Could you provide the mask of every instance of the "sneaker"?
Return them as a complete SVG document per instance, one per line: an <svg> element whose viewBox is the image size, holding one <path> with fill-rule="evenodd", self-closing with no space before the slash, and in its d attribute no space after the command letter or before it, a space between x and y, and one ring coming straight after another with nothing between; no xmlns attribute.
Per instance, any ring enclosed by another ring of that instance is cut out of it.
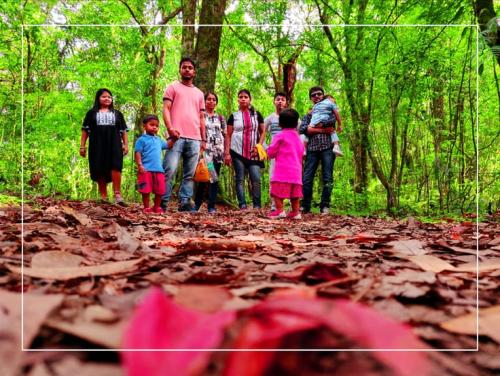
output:
<svg viewBox="0 0 500 376"><path fill-rule="evenodd" d="M216 213L216 209L215 207L212 207L208 208L208 213Z"/></svg>
<svg viewBox="0 0 500 376"><path fill-rule="evenodd" d="M335 154L340 157L341 156L343 156L343 154L338 144L335 144L333 148L333 150L334 154Z"/></svg>
<svg viewBox="0 0 500 376"><path fill-rule="evenodd" d="M287 214L286 218L296 220L302 219L301 213L299 212L292 212L292 211Z"/></svg>
<svg viewBox="0 0 500 376"><path fill-rule="evenodd" d="M155 207L157 206L153 207L153 208L152 212L156 214L163 214L165 212L162 207Z"/></svg>
<svg viewBox="0 0 500 376"><path fill-rule="evenodd" d="M239 210L242 211L246 211L248 209L246 205L241 205Z"/></svg>
<svg viewBox="0 0 500 376"><path fill-rule="evenodd" d="M328 207L323 207L320 212L323 215L328 215L330 212Z"/></svg>
<svg viewBox="0 0 500 376"><path fill-rule="evenodd" d="M152 208L148 207L149 208L144 208L143 211L145 214L150 214L154 212Z"/></svg>
<svg viewBox="0 0 500 376"><path fill-rule="evenodd" d="M193 208L189 202L186 202L181 204L178 209L179 212L189 212L193 211Z"/></svg>
<svg viewBox="0 0 500 376"><path fill-rule="evenodd" d="M277 210L275 210L268 213L267 217L272 219L277 218L285 218L286 216L286 214L283 210L279 211Z"/></svg>
<svg viewBox="0 0 500 376"><path fill-rule="evenodd" d="M127 205L124 201L121 195L121 194L117 193L119 194L115 194L115 202L116 204L121 206L126 207Z"/></svg>

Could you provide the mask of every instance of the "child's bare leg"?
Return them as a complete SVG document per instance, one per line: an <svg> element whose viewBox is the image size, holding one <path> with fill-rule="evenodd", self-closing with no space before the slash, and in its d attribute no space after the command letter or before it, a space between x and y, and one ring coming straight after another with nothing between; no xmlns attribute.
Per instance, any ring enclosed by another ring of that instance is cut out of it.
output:
<svg viewBox="0 0 500 376"><path fill-rule="evenodd" d="M100 193L101 199L105 200L106 198L107 200L107 184L105 180L104 179L100 179L97 183L98 183L98 189Z"/></svg>
<svg viewBox="0 0 500 376"><path fill-rule="evenodd" d="M281 198L275 197L274 196L276 208L277 211L282 211L283 209L283 201L285 201Z"/></svg>
<svg viewBox="0 0 500 376"><path fill-rule="evenodd" d="M300 202L299 198L292 198L291 200L291 204L292 212L297 213L299 212L300 208Z"/></svg>
<svg viewBox="0 0 500 376"><path fill-rule="evenodd" d="M142 200L144 208L146 209L150 207L150 194L148 193L142 193ZM158 196L155 196L155 204L156 202L156 197Z"/></svg>
<svg viewBox="0 0 500 376"><path fill-rule="evenodd" d="M115 195L121 193L121 172L117 170L112 170L111 172L111 176L113 188Z"/></svg>
<svg viewBox="0 0 500 376"><path fill-rule="evenodd" d="M162 195L155 195L154 200L154 206L155 208L159 208L161 205Z"/></svg>

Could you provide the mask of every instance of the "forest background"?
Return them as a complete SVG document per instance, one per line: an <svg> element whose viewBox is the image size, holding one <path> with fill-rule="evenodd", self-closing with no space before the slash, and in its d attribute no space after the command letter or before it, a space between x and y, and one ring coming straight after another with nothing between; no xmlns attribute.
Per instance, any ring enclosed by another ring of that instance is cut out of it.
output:
<svg viewBox="0 0 500 376"><path fill-rule="evenodd" d="M345 126L340 136L345 156L335 161L332 206L336 213L417 215L437 218L475 213L477 204L480 216L500 208L499 159L500 92L499 88L500 34L496 18L500 5L491 1L379 0L234 1L226 0L121 0L91 1L41 1L4 2L0 4L2 50L0 56L0 201L15 201L17 197L49 196L76 199L97 198L96 188L89 179L87 160L78 156L82 119L92 104L97 88L106 87L113 91L116 107L125 114L129 128L130 149L141 132L141 118L148 113L161 114L163 89L178 77L178 63L181 56L192 55L199 63L196 85L205 90L214 88L219 97L218 111L226 117L237 109L236 92L243 87L252 92L254 107L266 116L275 111L272 103L274 91L286 91L301 116L309 110L308 88L319 84L336 97ZM126 199L140 201L135 188L135 169L132 152L125 159L123 185ZM221 179L223 200L235 202L231 169L224 168ZM267 167L263 179L264 201L269 200ZM321 188L318 177L314 189Z"/></svg>

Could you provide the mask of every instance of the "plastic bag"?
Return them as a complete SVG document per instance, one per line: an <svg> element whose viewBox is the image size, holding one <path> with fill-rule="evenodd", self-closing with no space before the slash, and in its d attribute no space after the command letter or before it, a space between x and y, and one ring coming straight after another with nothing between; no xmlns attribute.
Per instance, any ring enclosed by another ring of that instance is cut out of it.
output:
<svg viewBox="0 0 500 376"><path fill-rule="evenodd" d="M210 179L210 183L213 183L218 181L218 175L213 162L211 161L207 163L207 167L209 172Z"/></svg>
<svg viewBox="0 0 500 376"><path fill-rule="evenodd" d="M206 162L204 158L201 158L198 163L193 178L194 181L203 183L211 181L210 180L210 175Z"/></svg>
<svg viewBox="0 0 500 376"><path fill-rule="evenodd" d="M259 160L262 161L267 160L267 153L263 146L260 144L256 144L256 146L258 154Z"/></svg>

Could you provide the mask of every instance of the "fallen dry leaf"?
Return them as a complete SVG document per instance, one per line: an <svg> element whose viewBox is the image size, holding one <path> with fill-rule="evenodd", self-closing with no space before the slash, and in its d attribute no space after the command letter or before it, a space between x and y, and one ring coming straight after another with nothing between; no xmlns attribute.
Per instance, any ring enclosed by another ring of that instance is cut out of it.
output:
<svg viewBox="0 0 500 376"><path fill-rule="evenodd" d="M34 339L37 335L42 324L51 311L61 304L64 295L41 295L29 293L24 293L24 312L22 311L21 298L21 294L0 290L0 367L2 371L2 375L17 375L21 364L22 348L28 349ZM22 317L24 313L24 328L21 327ZM21 344L21 331L23 335L24 344Z"/></svg>
<svg viewBox="0 0 500 376"><path fill-rule="evenodd" d="M78 267L61 267L51 268L47 267L41 268L23 268L23 271L20 267L9 265L5 265L9 270L15 273L31 277L49 280L68 280L96 276L103 276L134 271L143 259L135 259L135 260L106 263L101 265Z"/></svg>
<svg viewBox="0 0 500 376"><path fill-rule="evenodd" d="M80 266L85 259L82 257L68 252L60 251L46 251L37 253L32 257L31 262L31 267L36 269L37 268L57 268L72 267L76 267Z"/></svg>
<svg viewBox="0 0 500 376"><path fill-rule="evenodd" d="M393 252L403 255L409 255L414 256L419 255L423 255L427 253L423 248L422 244L420 240L414 239L408 240L400 240L389 242L388 245L393 247Z"/></svg>
<svg viewBox="0 0 500 376"><path fill-rule="evenodd" d="M82 317L77 317L73 322L69 322L55 318L50 318L45 321L46 326L83 339L91 343L108 348L115 349L119 349L121 345L123 332L128 323L124 320L114 323L100 323L91 321L87 321Z"/></svg>
<svg viewBox="0 0 500 376"><path fill-rule="evenodd" d="M74 218L81 224L85 226L88 226L92 224L92 220L85 214L80 212L77 212L71 208L63 205L61 208L64 213Z"/></svg>
<svg viewBox="0 0 500 376"><path fill-rule="evenodd" d="M407 258L413 262L426 271L430 271L436 273L441 272L445 270L455 270L454 266L447 262L435 256L429 255L419 255L415 256L411 256Z"/></svg>
<svg viewBox="0 0 500 376"><path fill-rule="evenodd" d="M481 308L479 311L479 327L477 327L478 322L476 313L473 313L458 317L445 322L440 325L445 330L456 333L472 335L476 335L477 331L481 335L487 335L498 343L500 343L500 305L499 305L487 308Z"/></svg>
<svg viewBox="0 0 500 376"><path fill-rule="evenodd" d="M232 298L232 294L225 288L220 286L190 285L183 284L179 286L175 295L174 301L179 304L185 307L203 312L211 313L219 311L225 304L228 301Z"/></svg>

